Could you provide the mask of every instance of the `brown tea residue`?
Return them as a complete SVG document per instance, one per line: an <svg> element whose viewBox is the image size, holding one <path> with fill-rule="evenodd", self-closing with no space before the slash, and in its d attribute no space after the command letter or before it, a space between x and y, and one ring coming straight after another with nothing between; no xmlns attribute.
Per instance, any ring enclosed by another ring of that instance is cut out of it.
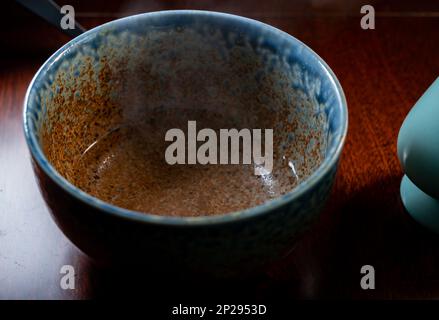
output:
<svg viewBox="0 0 439 320"><path fill-rule="evenodd" d="M298 69L284 64L278 55L265 51L257 54L246 42L228 48L221 32L212 33L208 38L189 28L177 31L165 28L140 35L125 33L106 38L99 48L85 44L65 67L58 70L53 82L39 94L44 111L39 132L44 154L56 170L71 183L95 197L123 208L160 215L191 216L223 214L256 206L290 191L317 168L324 158L327 142L326 118L321 106L305 92L292 87ZM167 129L179 128L186 132L188 120L197 121L197 128L226 129L273 129L274 166L271 175L255 176L253 165L168 165L165 160L165 151L169 143L164 140ZM272 61L272 68L266 65L266 61Z"/></svg>
<svg viewBox="0 0 439 320"><path fill-rule="evenodd" d="M152 113L147 120L134 122L116 127L109 131L90 145L76 161L74 170L83 174L75 182L81 189L98 198L123 208L161 215L192 216L221 214L241 210L258 205L291 190L297 181L287 166L278 164L271 175L255 176L253 165L216 164L196 165L180 164L170 165L165 160L165 151L170 142L166 142L164 138L167 130L173 128L179 128L186 132L187 124L187 116L196 121L198 130L208 127L218 131L226 125L234 125L233 121L219 114L205 111L167 110ZM174 115L179 113L180 117Z"/></svg>

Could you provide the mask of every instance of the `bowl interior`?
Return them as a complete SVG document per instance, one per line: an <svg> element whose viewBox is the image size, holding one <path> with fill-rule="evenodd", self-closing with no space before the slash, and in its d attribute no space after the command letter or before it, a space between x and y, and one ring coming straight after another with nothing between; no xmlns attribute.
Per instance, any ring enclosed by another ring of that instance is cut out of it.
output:
<svg viewBox="0 0 439 320"><path fill-rule="evenodd" d="M305 180L337 149L343 133L341 99L331 75L318 57L310 50L292 37L260 23L228 15L215 15L186 12L138 16L121 20L102 26L79 37L53 56L38 75L28 100L29 115L34 134L45 157L64 178L90 195L123 208L160 215L192 216L222 214L247 209L288 193ZM164 140L167 130L177 127L186 133L189 120L196 121L197 131L208 127L219 134L219 129L273 129L273 170L259 177L254 174L254 165L199 165L169 165L165 160L165 152L170 143Z"/></svg>

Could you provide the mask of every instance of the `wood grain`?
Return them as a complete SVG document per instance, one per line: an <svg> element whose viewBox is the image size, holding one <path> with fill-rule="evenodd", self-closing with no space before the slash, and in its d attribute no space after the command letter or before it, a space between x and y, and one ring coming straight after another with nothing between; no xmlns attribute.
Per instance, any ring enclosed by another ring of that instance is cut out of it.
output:
<svg viewBox="0 0 439 320"><path fill-rule="evenodd" d="M439 298L439 237L421 228L405 212L399 199L399 185L402 174L396 155L396 140L399 128L406 114L420 96L439 74L439 15L422 16L406 13L439 12L439 3L431 1L368 1L374 4L378 14L375 30L364 31L360 28L359 1L313 1L241 2L239 6L230 1L211 1L204 4L188 1L156 1L150 4L132 0L129 6L119 1L106 1L105 11L101 16L104 0L89 6L87 1L73 1L81 24L90 27L130 12L177 8L197 8L231 12L259 19L288 32L306 43L325 59L342 83L349 105L349 132L332 196L320 220L306 235L289 256L270 268L267 273L253 279L190 284L193 290L187 290L188 279L173 283L165 277L142 274L142 270L113 270L96 267L65 238L52 221L35 183L22 131L21 116L24 93L33 75L51 52L68 40L56 30L36 19L14 4L7 5L13 16L8 21L7 36L2 26L2 54L0 62L0 298L31 298L84 299L94 297L123 297L148 293L160 298L191 296L199 299L225 295L262 300L266 299L295 298L424 299ZM65 264L75 265L77 276L76 290L65 291L60 288L60 267ZM360 287L360 267L367 264L374 265L376 272L376 290L363 291Z"/></svg>

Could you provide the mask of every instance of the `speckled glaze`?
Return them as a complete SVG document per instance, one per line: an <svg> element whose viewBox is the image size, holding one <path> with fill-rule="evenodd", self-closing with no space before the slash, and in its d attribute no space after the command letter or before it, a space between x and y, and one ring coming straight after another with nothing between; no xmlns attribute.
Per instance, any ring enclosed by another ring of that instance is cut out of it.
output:
<svg viewBox="0 0 439 320"><path fill-rule="evenodd" d="M32 162L44 197L56 222L73 243L86 253L99 260L127 263L145 262L150 265L169 266L223 275L261 266L288 251L301 233L315 218L328 197L347 130L347 106L341 87L330 69L315 53L290 35L257 21L227 14L199 11L165 11L134 16L114 21L91 30L73 40L54 54L40 69L30 85L25 99L24 124L26 137L32 156ZM82 182L84 169L74 165L85 149L99 137L129 118L147 118L150 110L161 109L163 105L176 107L207 106L216 111L221 107L243 127L274 127L275 167L283 168L282 159L285 155L295 163L300 179L296 184L286 181L280 195L255 207L220 215L187 217L164 216L134 211L107 203L85 192L94 193ZM135 107L127 110L126 105Z"/></svg>

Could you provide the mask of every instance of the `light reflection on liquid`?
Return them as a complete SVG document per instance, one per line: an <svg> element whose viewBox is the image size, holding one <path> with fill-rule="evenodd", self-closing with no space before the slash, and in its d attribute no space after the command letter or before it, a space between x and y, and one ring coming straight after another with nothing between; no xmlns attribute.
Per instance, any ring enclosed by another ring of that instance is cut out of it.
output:
<svg viewBox="0 0 439 320"><path fill-rule="evenodd" d="M298 181L299 177L295 168L293 161L290 160L288 163L289 168L290 167L294 177L295 177Z"/></svg>
<svg viewBox="0 0 439 320"><path fill-rule="evenodd" d="M276 182L273 178L271 171L268 171L265 167L261 165L255 164L255 169L259 171L261 179L262 182L266 190L271 197L277 196L276 195L276 190L275 192L276 186Z"/></svg>

